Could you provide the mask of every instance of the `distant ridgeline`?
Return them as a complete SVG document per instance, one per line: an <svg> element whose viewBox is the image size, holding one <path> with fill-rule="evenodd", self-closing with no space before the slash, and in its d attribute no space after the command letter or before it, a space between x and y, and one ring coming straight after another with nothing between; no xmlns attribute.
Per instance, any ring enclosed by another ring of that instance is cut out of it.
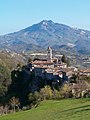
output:
<svg viewBox="0 0 90 120"><path fill-rule="evenodd" d="M72 51L73 51L77 53L86 54L90 54L90 31L86 30L73 28L63 24L55 23L53 21L49 20L50 21L44 20L37 24L35 24L33 25L17 32L11 33L6 35L0 36L0 48L3 49L7 49L13 51L20 52L24 51L22 52L33 50L40 50L45 49L49 46L51 46L53 48L60 50L64 49L64 51L67 50L72 53Z"/></svg>

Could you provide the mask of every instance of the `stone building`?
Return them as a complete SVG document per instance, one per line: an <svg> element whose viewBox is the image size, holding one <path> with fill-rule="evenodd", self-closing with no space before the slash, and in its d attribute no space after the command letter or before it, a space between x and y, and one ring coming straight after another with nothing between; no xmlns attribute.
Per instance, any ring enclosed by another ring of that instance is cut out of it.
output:
<svg viewBox="0 0 90 120"><path fill-rule="evenodd" d="M32 69L34 72L36 77L37 76L42 77L44 80L45 78L48 79L53 80L51 79L57 80L61 80L62 78L63 81L67 81L71 76L73 72L72 73L73 70L67 67L67 64L62 62L58 60L58 58L53 57L52 50L50 47L48 47L47 52L47 59L45 60L36 60L32 62L32 67L33 65Z"/></svg>

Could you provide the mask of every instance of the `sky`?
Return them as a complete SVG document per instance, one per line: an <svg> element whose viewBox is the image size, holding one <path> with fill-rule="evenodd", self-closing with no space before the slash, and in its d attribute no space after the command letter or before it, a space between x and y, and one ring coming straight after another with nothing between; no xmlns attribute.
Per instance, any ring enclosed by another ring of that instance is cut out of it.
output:
<svg viewBox="0 0 90 120"><path fill-rule="evenodd" d="M90 30L90 0L0 0L0 35L5 35L3 34L11 33L17 31L18 31L25 28L37 23L43 20L51 20L55 22L65 24L72 27L77 28L81 28L85 29Z"/></svg>

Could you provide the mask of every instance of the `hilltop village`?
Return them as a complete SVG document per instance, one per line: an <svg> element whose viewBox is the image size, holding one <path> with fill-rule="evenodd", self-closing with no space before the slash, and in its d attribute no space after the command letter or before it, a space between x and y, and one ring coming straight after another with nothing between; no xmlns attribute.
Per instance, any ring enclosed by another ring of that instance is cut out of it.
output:
<svg viewBox="0 0 90 120"><path fill-rule="evenodd" d="M62 81L62 83L67 82L68 82L70 78L71 78L73 74L78 74L82 76L82 75L85 76L83 75L88 76L90 76L90 70L88 69L84 69L84 70L76 68L77 67L72 66L68 66L67 63L63 62L62 62L61 58L59 58L53 55L52 48L50 47L47 48L47 52L46 56L47 55L46 59L37 59L31 62L27 65L27 69L30 71L33 71L35 76L37 77L41 77L43 79L53 80L57 82Z"/></svg>
<svg viewBox="0 0 90 120"><path fill-rule="evenodd" d="M67 63L62 62L60 58L54 57L52 52L52 48L48 47L47 50L47 57L48 58L44 59L32 61L33 62L29 63L27 67L29 67L31 72L32 71L33 71L36 77L37 76L38 76L42 78L42 79L46 79L45 78L50 80L54 80L58 82L60 81L58 80L62 80L62 82L68 81L68 80L72 75L73 74L77 72L78 70L77 68L73 67L69 67L68 68Z"/></svg>

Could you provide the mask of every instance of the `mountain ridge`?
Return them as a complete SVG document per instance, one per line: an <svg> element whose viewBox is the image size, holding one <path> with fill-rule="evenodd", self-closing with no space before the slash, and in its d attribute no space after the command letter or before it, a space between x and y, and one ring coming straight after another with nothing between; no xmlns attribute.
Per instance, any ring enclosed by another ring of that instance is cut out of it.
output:
<svg viewBox="0 0 90 120"><path fill-rule="evenodd" d="M60 46L64 45L68 47L74 48L77 51L83 54L83 53L88 54L90 53L90 31L82 29L76 29L66 25L58 23L54 23L53 21L49 20L44 20L38 23L16 32L1 36L0 37L0 48L3 49L7 48L5 49L13 50L19 52L17 51L22 51L33 50L37 48L38 50L40 48L44 49L48 47L49 46L56 48L56 49L61 47ZM16 47L16 48L14 47L15 45ZM30 49L29 47L30 44ZM84 50L85 48L85 52ZM56 46L58 47L55 47Z"/></svg>

